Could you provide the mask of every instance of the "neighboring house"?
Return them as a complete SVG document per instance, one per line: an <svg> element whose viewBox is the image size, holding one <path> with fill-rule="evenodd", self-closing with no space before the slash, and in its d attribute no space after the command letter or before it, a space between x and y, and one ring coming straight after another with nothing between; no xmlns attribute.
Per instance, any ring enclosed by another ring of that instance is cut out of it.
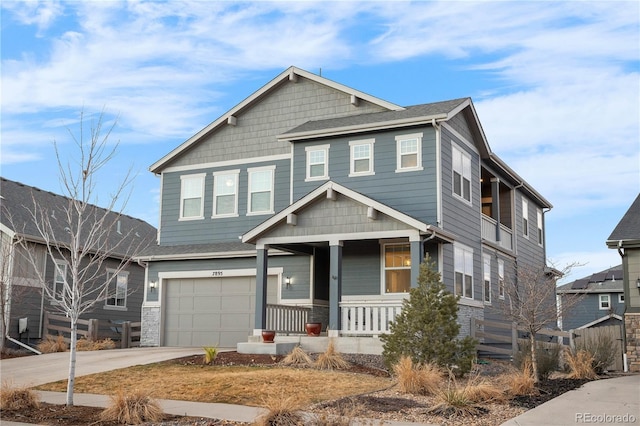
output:
<svg viewBox="0 0 640 426"><path fill-rule="evenodd" d="M622 218L606 241L607 246L612 249L617 249L622 259L625 307L624 312L625 350L630 372L640 372L640 195L638 195L626 213Z"/></svg>
<svg viewBox="0 0 640 426"><path fill-rule="evenodd" d="M544 215L552 205L491 151L471 99L467 98L402 107L292 66L152 165L149 170L160 177L161 205L158 245L143 252L137 259L148 264L148 283L143 311L142 345L155 346L234 346L273 324L271 313L280 305L310 308L310 319L321 322L330 336L371 336L383 333L416 282L421 261L429 254L450 291L461 296L459 318L463 334L469 334L470 318L501 318L490 308L503 300L505 277L512 276L515 262L545 267Z"/></svg>
<svg viewBox="0 0 640 426"><path fill-rule="evenodd" d="M6 298L3 304L8 336L17 339L33 341L43 337L42 325L44 312L59 314L56 302L47 299L42 288L44 284L61 288L63 280L68 279L70 272L66 270L66 265L47 256L42 237L26 208L33 208L34 202L39 206L45 206L52 226L52 235L65 235L64 211L68 206L69 198L0 177L0 234L1 244L0 269L2 273L2 292ZM145 268L132 261L113 281L113 288L108 290L111 297L97 303L93 310L82 315L82 319L140 322ZM108 215L116 228L109 235L109 246L120 247L103 265L105 271L98 271L97 279L106 281L109 268L116 268L124 258L130 258L131 253L123 254L128 250L139 246L146 247L155 238L156 229L144 221L114 212ZM36 272L22 244L17 243L18 239L26 241L30 250L40 265L40 275ZM45 276L45 284L39 280L39 276ZM61 259L67 252L56 253ZM95 207L99 212L105 209Z"/></svg>
<svg viewBox="0 0 640 426"><path fill-rule="evenodd" d="M566 331L574 329L613 325L621 325L623 317L625 297L623 287L623 277L622 264L557 287L558 302L561 307L567 297L579 297L577 302L570 301L569 303L576 303L565 314L561 319L561 329Z"/></svg>

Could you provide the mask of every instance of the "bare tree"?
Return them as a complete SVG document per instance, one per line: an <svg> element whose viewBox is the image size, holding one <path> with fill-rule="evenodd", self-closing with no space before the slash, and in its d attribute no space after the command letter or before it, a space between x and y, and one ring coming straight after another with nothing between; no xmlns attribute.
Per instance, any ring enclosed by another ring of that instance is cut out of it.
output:
<svg viewBox="0 0 640 426"><path fill-rule="evenodd" d="M580 296L566 298L561 306L556 304L556 283L559 278L568 274L571 269L579 265L574 263L566 266L560 270L546 266L517 265L514 274L505 278L504 289L505 299L498 304L498 309L504 317L527 330L530 344L530 354L533 372L534 380L538 382L538 361L536 355L536 335L544 328L556 328L558 317L563 316L574 307L576 303L580 300Z"/></svg>
<svg viewBox="0 0 640 426"><path fill-rule="evenodd" d="M118 144L109 145L108 141L116 122L103 132L104 113L100 114L96 122L92 122L89 134L85 132L84 113L80 113L79 136L68 129L77 149L76 158L63 159L56 141L54 145L63 195L69 199L61 211L52 211L50 206L37 205L35 197L31 206L25 206L29 217L35 226L37 236L45 246L47 256L55 266L54 273L62 279L47 283L44 276L39 276L46 297L58 311L70 318L71 336L66 406L73 406L73 391L75 379L77 332L79 317L90 310L99 302L114 296L110 290L119 274L129 263L141 246L123 246L131 241L120 230L118 224L128 197L127 192L133 180L130 171L119 184L114 186L105 207L97 207L98 195L96 186L101 177L106 178L101 172L115 156ZM130 228L127 233L136 232ZM19 243L26 244L26 238ZM109 273L105 272L108 263Z"/></svg>

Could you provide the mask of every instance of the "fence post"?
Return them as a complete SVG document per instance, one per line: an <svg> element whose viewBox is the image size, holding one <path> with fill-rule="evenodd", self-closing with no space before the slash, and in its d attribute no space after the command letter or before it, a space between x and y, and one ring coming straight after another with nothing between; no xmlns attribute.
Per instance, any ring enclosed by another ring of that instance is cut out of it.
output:
<svg viewBox="0 0 640 426"><path fill-rule="evenodd" d="M517 356L518 348L518 335L517 324L516 322L512 322L511 327L511 331L512 337L511 335L512 345L512 355L514 358Z"/></svg>
<svg viewBox="0 0 640 426"><path fill-rule="evenodd" d="M122 323L121 348L123 349L130 348L131 346L131 323L130 321L126 321Z"/></svg>
<svg viewBox="0 0 640 426"><path fill-rule="evenodd" d="M571 351L575 353L575 336L574 329L570 329L569 332L569 346Z"/></svg>
<svg viewBox="0 0 640 426"><path fill-rule="evenodd" d="M49 313L48 311L44 311L43 324L43 339L47 334L48 336L49 322Z"/></svg>
<svg viewBox="0 0 640 426"><path fill-rule="evenodd" d="M89 319L88 322L88 332L87 339L90 341L97 341L98 339L98 327L99 329L98 320L96 319Z"/></svg>

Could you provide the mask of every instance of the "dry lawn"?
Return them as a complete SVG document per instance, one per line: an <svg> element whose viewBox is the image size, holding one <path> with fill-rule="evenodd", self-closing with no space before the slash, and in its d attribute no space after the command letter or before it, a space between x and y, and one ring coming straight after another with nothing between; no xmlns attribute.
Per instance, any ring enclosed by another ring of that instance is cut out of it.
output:
<svg viewBox="0 0 640 426"><path fill-rule="evenodd" d="M304 406L323 401L380 390L389 387L394 383L392 379L346 372L309 369L276 368L235 366L223 366L210 367L161 364L138 366L85 376L76 377L74 392L112 395L117 394L119 390L131 391L135 389L147 393L157 399L169 399L202 402L214 402L258 406L264 405L264 395L279 393L283 390L297 394L298 398L297 402ZM64 392L66 388L66 380L40 386L36 389Z"/></svg>

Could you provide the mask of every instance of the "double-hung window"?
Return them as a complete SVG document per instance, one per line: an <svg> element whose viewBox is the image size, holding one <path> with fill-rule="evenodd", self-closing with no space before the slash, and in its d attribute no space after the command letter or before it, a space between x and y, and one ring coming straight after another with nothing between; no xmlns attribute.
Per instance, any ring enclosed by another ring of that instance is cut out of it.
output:
<svg viewBox="0 0 640 426"><path fill-rule="evenodd" d="M410 134L398 136L395 136L397 153L397 163L396 172L401 172L418 170L422 170L422 158L421 151L422 139L423 133L417 133L415 134Z"/></svg>
<svg viewBox="0 0 640 426"><path fill-rule="evenodd" d="M505 295L505 286L504 265L504 260L500 259L498 259L498 294L500 299L504 299Z"/></svg>
<svg viewBox="0 0 640 426"><path fill-rule="evenodd" d="M397 293L406 293L410 291L411 269L411 265L410 244L406 243L392 243L384 245L384 286L386 294Z"/></svg>
<svg viewBox="0 0 640 426"><path fill-rule="evenodd" d="M455 245L454 250L455 290L455 294L465 298L473 299L473 250L469 248L459 245Z"/></svg>
<svg viewBox="0 0 640 426"><path fill-rule="evenodd" d="M275 166L266 167L252 168L248 169L249 182L248 197L248 215L261 214L270 214L274 212L274 199L273 195L274 191L274 178Z"/></svg>
<svg viewBox="0 0 640 426"><path fill-rule="evenodd" d="M452 158L453 180L453 194L467 202L471 202L471 159L470 155L454 144L452 147Z"/></svg>
<svg viewBox="0 0 640 426"><path fill-rule="evenodd" d="M525 238L529 238L529 225L528 202L526 199L522 199L522 217L523 235Z"/></svg>
<svg viewBox="0 0 640 426"><path fill-rule="evenodd" d="M126 304L128 281L128 272L124 271L120 271L116 275L115 271L109 270L107 272L107 298L105 301L105 306L111 308L126 308Z"/></svg>
<svg viewBox="0 0 640 426"><path fill-rule="evenodd" d="M350 177L354 176L369 175L374 174L373 162L373 158L374 139L353 141L349 142L350 148Z"/></svg>
<svg viewBox="0 0 640 426"><path fill-rule="evenodd" d="M55 271L54 282L53 293L55 300L60 301L64 298L63 297L67 283L67 263L61 260L55 260Z"/></svg>
<svg viewBox="0 0 640 426"><path fill-rule="evenodd" d="M328 179L328 157L329 145L324 145L320 146L311 146L305 148L307 159L307 167L306 180L319 180Z"/></svg>
<svg viewBox="0 0 640 426"><path fill-rule="evenodd" d="M239 170L233 170L229 171L213 172L214 180L214 196L213 217L229 217L238 215L238 184Z"/></svg>
<svg viewBox="0 0 640 426"><path fill-rule="evenodd" d="M538 243L541 247L542 246L544 245L544 241L543 222L543 217L541 209L537 209L537 225L538 239Z"/></svg>
<svg viewBox="0 0 640 426"><path fill-rule="evenodd" d="M180 220L200 219L204 219L204 205L203 201L204 197L204 193L205 173L200 174L186 175L181 176L180 209Z"/></svg>
<svg viewBox="0 0 640 426"><path fill-rule="evenodd" d="M611 301L610 294L600 294L599 297L599 309L602 310L607 310L611 308Z"/></svg>
<svg viewBox="0 0 640 426"><path fill-rule="evenodd" d="M483 256L483 299L485 303L490 304L491 302L491 255L484 253Z"/></svg>

